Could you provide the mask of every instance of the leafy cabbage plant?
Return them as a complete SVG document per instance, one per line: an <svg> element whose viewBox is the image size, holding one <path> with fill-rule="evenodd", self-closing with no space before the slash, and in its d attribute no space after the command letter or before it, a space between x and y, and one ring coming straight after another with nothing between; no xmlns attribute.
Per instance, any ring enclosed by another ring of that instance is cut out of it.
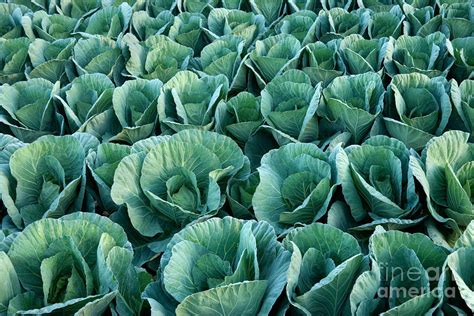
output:
<svg viewBox="0 0 474 316"><path fill-rule="evenodd" d="M203 216L216 214L223 205L225 200L225 188L230 177L235 174L243 167L244 161L242 152L236 143L228 137L216 133L196 130L186 130L167 137L161 136L156 145L149 146L149 150L136 152L122 159L116 170L111 190L112 199L118 205L126 204L131 223L141 235L148 236L163 235L167 237L186 224Z"/></svg>
<svg viewBox="0 0 474 316"><path fill-rule="evenodd" d="M374 228L378 224L391 224L400 227L413 225L417 223L415 219L421 217L415 213L419 207L419 199L415 189L415 183L412 171L409 167L410 153L407 147L399 140L382 135L369 138L361 145L352 145L338 152L336 160L339 178L342 186L342 191L345 199L350 208L350 212L355 221L364 224L360 229Z"/></svg>
<svg viewBox="0 0 474 316"><path fill-rule="evenodd" d="M279 143L283 144L292 141L299 141L306 142L313 141L318 137L317 132L318 122L315 114L318 106L321 93L321 88L319 84L314 88L309 77L303 72L299 70L289 70L271 81L261 93L261 111L266 122L272 127L272 132Z"/></svg>
<svg viewBox="0 0 474 316"><path fill-rule="evenodd" d="M261 96L257 97L251 93L243 91L226 101L222 100L217 104L215 118L216 122L215 131L230 137L240 144L245 144L249 139L259 128L262 124L264 119L260 109L261 105Z"/></svg>
<svg viewBox="0 0 474 316"><path fill-rule="evenodd" d="M363 38L360 34L352 34L341 40L338 51L340 52L341 60L344 63L347 74L359 74L369 72L374 72L383 75L383 63L387 50L388 43L386 38L368 40Z"/></svg>
<svg viewBox="0 0 474 316"><path fill-rule="evenodd" d="M408 146L418 150L422 149L431 138L435 135L439 135L445 130L452 112L452 106L449 97L449 85L444 77L438 77L430 79L428 76L418 73L413 73L409 74L396 75L391 82L388 89L387 98L387 105L384 111L384 123L389 135L402 141Z"/></svg>
<svg viewBox="0 0 474 316"><path fill-rule="evenodd" d="M108 139L115 135L120 130L118 121L113 110L112 99L113 98L114 84L106 75L99 73L94 74L86 74L76 78L67 86L63 89L63 93L57 97L63 106L69 128L72 131L86 132L102 139Z"/></svg>
<svg viewBox="0 0 474 316"><path fill-rule="evenodd" d="M281 12L285 10L286 4L284 0L249 0L250 5L252 10L256 13L262 15L265 19L266 25L270 26L279 20L281 15Z"/></svg>
<svg viewBox="0 0 474 316"><path fill-rule="evenodd" d="M357 279L350 295L350 308L353 315L404 315L412 313L422 315L435 313L440 305L440 301L444 294L444 285L438 280L448 253L446 249L433 243L433 241L425 235L418 233L412 234L395 230L386 231L379 226L370 239L369 247L372 269L361 274Z"/></svg>
<svg viewBox="0 0 474 316"><path fill-rule="evenodd" d="M336 7L329 10L323 10L319 12L316 29L316 37L321 41L326 43L331 40L342 38L351 34L364 34L367 28L370 17L370 12L365 9L360 9L349 12L341 8Z"/></svg>
<svg viewBox="0 0 474 316"><path fill-rule="evenodd" d="M86 157L86 164L92 176L95 187L92 192L98 192L98 196L94 197L96 201L100 202L100 209L110 213L116 210L117 206L113 201L111 197L111 189L113 182L115 171L117 169L118 165L122 159L130 154L130 147L125 145L113 143L101 143L95 150L91 150Z"/></svg>
<svg viewBox="0 0 474 316"><path fill-rule="evenodd" d="M366 8L370 9L375 13L386 12L390 11L395 7L397 7L397 2L392 0L385 0L381 1L377 0L357 0L357 5L361 8Z"/></svg>
<svg viewBox="0 0 474 316"><path fill-rule="evenodd" d="M41 10L33 13L33 16L27 15L23 16L21 23L24 29L25 34L32 40L38 38L48 41L53 41L59 39L65 39L70 37L75 31L79 23L78 19L61 14L49 14L45 11Z"/></svg>
<svg viewBox="0 0 474 316"><path fill-rule="evenodd" d="M112 80L118 83L121 81L119 78L123 69L123 62L122 50L119 44L111 39L98 35L96 36L91 36L87 38L79 39L74 46L73 55L73 61L78 75L90 74L94 74L98 73L106 75Z"/></svg>
<svg viewBox="0 0 474 316"><path fill-rule="evenodd" d="M272 228L267 222L245 221L226 217L222 219L215 218L188 226L173 236L161 258L158 281L149 285L143 294L153 307L153 312L166 315L174 313L179 314L206 314L210 311L225 315L236 313L244 315L269 315L285 287L290 255L278 241Z"/></svg>
<svg viewBox="0 0 474 316"><path fill-rule="evenodd" d="M327 224L316 223L292 230L285 238L283 243L286 248L292 251L291 261L288 271L288 283L286 289L288 299L295 308L295 313L304 313L308 315L340 315L346 307L350 292L358 275L365 269L366 264L360 247L357 241L353 236Z"/></svg>
<svg viewBox="0 0 474 316"><path fill-rule="evenodd" d="M28 48L30 43L29 38L21 37L10 39L0 38L0 84L4 84L7 83L12 84L18 81L25 79L25 75L24 73L28 57Z"/></svg>
<svg viewBox="0 0 474 316"><path fill-rule="evenodd" d="M146 11L142 11L134 12L131 19L131 28L133 32L141 41L145 41L149 37L156 35L167 34L174 20L174 17L171 12L166 10L161 12L155 17L150 16Z"/></svg>
<svg viewBox="0 0 474 316"><path fill-rule="evenodd" d="M0 3L0 37L7 39L17 38L23 35L22 22L23 16L29 16L31 12L28 8L22 5L18 5L13 3Z"/></svg>
<svg viewBox="0 0 474 316"><path fill-rule="evenodd" d="M88 34L97 35L101 35L110 38L117 38L120 34L125 32L129 27L130 20L132 15L132 9L127 2L123 2L118 6L108 6L94 12L91 16L86 18L78 30Z"/></svg>
<svg viewBox="0 0 474 316"><path fill-rule="evenodd" d="M49 13L57 13L59 12L66 16L78 19L87 17L102 7L102 2L106 3L106 1L96 0L85 0L80 2L72 1L61 1L56 5L51 1L45 1L50 2L39 6L43 9L50 11Z"/></svg>
<svg viewBox="0 0 474 316"><path fill-rule="evenodd" d="M7 207L13 202L8 194L2 198L2 193L10 192L15 184L15 182L11 175L9 164L10 158L13 153L19 148L23 147L25 144L14 137L10 135L0 133L0 219L4 224L8 219ZM2 228L0 235L0 245L2 244L5 236L5 233ZM0 248L3 252L5 249L0 246Z"/></svg>
<svg viewBox="0 0 474 316"><path fill-rule="evenodd" d="M188 0L186 1L177 1L177 6L179 11L181 12L202 13L204 14L208 12L209 8L215 7L219 4L219 0L204 0L206 1L198 0Z"/></svg>
<svg viewBox="0 0 474 316"><path fill-rule="evenodd" d="M318 41L318 42L308 44L303 48L300 56L302 68L301 68L310 78L313 86L320 82L324 88L335 78L344 74L345 72L344 64L338 63L337 47L336 42L331 42L326 44Z"/></svg>
<svg viewBox="0 0 474 316"><path fill-rule="evenodd" d="M173 11L176 9L177 5L177 0L148 0L147 3L146 10L149 15L154 17L158 16L161 12L166 11Z"/></svg>
<svg viewBox="0 0 474 316"><path fill-rule="evenodd" d="M318 13L323 10L327 11L333 8L342 8L346 10L350 10L354 5L355 1L349 0L327 1L329 0L287 0L291 11L298 12L304 10L310 10ZM363 8L364 6L359 0L358 3L359 7Z"/></svg>
<svg viewBox="0 0 474 316"><path fill-rule="evenodd" d="M247 83L245 75L242 74L242 62L244 55L244 48L245 42L243 38L231 35L227 36L224 36L204 47L198 59L199 65L199 71L212 76L225 75L229 81L230 89L236 91L245 90Z"/></svg>
<svg viewBox="0 0 474 316"><path fill-rule="evenodd" d="M406 20L404 24L404 35L417 36L424 37L426 36L442 30L442 17L439 15L435 15L434 7L429 5L423 6L424 1L420 1L419 3L413 2L412 4L404 3L401 7L405 16Z"/></svg>
<svg viewBox="0 0 474 316"><path fill-rule="evenodd" d="M149 80L138 78L134 80L127 81L121 86L114 89L112 99L113 109L123 130L113 137L113 141L122 141L130 144L154 134L157 122L157 104L162 85L161 81L157 79Z"/></svg>
<svg viewBox="0 0 474 316"><path fill-rule="evenodd" d="M334 79L322 92L323 96L320 107L318 109L318 113L327 119L332 122L340 123L342 128L350 132L355 143L360 143L368 134L376 119L381 113L383 109L384 103L385 90L381 79L378 74L371 72L349 76L341 76Z"/></svg>
<svg viewBox="0 0 474 316"><path fill-rule="evenodd" d="M275 25L275 29L276 33L290 34L296 37L303 45L307 43L314 42L316 39L315 35L317 14L315 12L306 10L302 10L288 15L283 18Z"/></svg>
<svg viewBox="0 0 474 316"><path fill-rule="evenodd" d="M411 156L410 165L416 178L422 186L426 197L426 201L429 212L434 219L439 222L445 224L456 232L459 232L459 228L466 227L474 218L474 210L473 205L474 197L472 187L474 176L474 155L473 144L468 142L469 134L459 131L449 131L440 136L432 138L427 144L420 157Z"/></svg>
<svg viewBox="0 0 474 316"><path fill-rule="evenodd" d="M472 283L471 272L469 268L469 263L472 259L474 255L474 221L468 225L468 226L461 237L456 242L453 248L453 252L448 255L446 262L443 278L449 282L445 283L450 287L454 287L459 293L460 298L446 298L444 303L443 310L448 311L455 311L466 310L466 306L470 311L474 311L474 305L472 301Z"/></svg>
<svg viewBox="0 0 474 316"><path fill-rule="evenodd" d="M298 223L309 224L321 218L326 212L330 200L335 189L336 177L335 165L331 165L329 155L313 144L291 143L277 149L271 150L262 157L261 165L258 169L260 181L255 191L252 202L256 218L261 221L267 221L274 227L277 233L282 233Z"/></svg>
<svg viewBox="0 0 474 316"><path fill-rule="evenodd" d="M126 69L132 77L148 79L158 79L164 82L168 82L178 71L187 69L190 60L193 55L193 50L177 43L162 35L157 35L147 38L144 42L140 42L132 35L127 34L123 41L127 43L130 54L130 58L126 64Z"/></svg>
<svg viewBox="0 0 474 316"><path fill-rule="evenodd" d="M474 78L474 63L473 59L474 41L472 37L467 37L465 38L457 38L451 41L452 46L455 60L452 68L451 69L451 73L456 80L461 81L465 79L470 79Z"/></svg>
<svg viewBox="0 0 474 316"><path fill-rule="evenodd" d="M464 80L459 86L454 79L451 83L451 90L450 92L452 100L453 106L460 118L464 125L466 131L470 132L470 139L472 139L474 131L474 80Z"/></svg>
<svg viewBox="0 0 474 316"><path fill-rule="evenodd" d="M322 3L321 1L309 0L288 0L288 5L291 12L298 12L302 10L309 10L318 13L321 11L322 7Z"/></svg>
<svg viewBox="0 0 474 316"><path fill-rule="evenodd" d="M59 81L63 84L67 84L72 76L72 63L70 57L72 56L75 43L77 42L72 38L60 39L50 42L39 38L34 40L33 40L29 47L28 54L31 62L32 70L28 69L27 76L28 79L39 78L43 78L53 83Z"/></svg>
<svg viewBox="0 0 474 316"><path fill-rule="evenodd" d="M9 160L9 171L11 176L6 178L10 184L1 187L1 195L3 202L7 209L8 214L15 225L20 228L46 217L57 217L80 210L86 210L89 206L85 191L86 179L85 157L89 150L97 146L99 142L92 135L78 133L73 136L43 136L34 142L16 150Z"/></svg>
<svg viewBox="0 0 474 316"><path fill-rule="evenodd" d="M54 84L44 79L38 78L27 81L18 82L11 85L7 84L0 86L0 124L6 125L17 138L25 142L30 142L44 135L51 134L64 134L64 117L58 113L54 98L59 92L59 83Z"/></svg>
<svg viewBox="0 0 474 316"><path fill-rule="evenodd" d="M199 54L204 46L208 43L204 30L207 26L207 20L204 15L197 13L182 12L175 17L173 25L170 28L168 36L172 40L177 43L190 48L194 51L195 54Z"/></svg>
<svg viewBox="0 0 474 316"><path fill-rule="evenodd" d="M397 38L402 34L404 27L403 23L405 18L401 9L397 6L393 6L389 11L376 12L372 13L367 27L367 31L369 38L373 39L377 39L385 37L390 37Z"/></svg>
<svg viewBox="0 0 474 316"><path fill-rule="evenodd" d="M425 37L417 36L410 36L402 35L396 40L391 40L388 45L384 63L387 72L391 77L397 74L420 73L430 77L445 76L448 72L454 62L453 51L451 44L444 34L439 32L429 34Z"/></svg>
<svg viewBox="0 0 474 316"><path fill-rule="evenodd" d="M214 76L204 76L200 78L195 73L188 71L183 71L178 73L169 81L163 86L162 91L158 100L158 109L159 119L163 130L170 129L174 131L178 131L189 128L196 128L210 130L213 126L215 109L220 100L225 99L227 95L229 87L229 83L227 77L222 74Z"/></svg>
<svg viewBox="0 0 474 316"><path fill-rule="evenodd" d="M244 176L234 176L229 180L226 192L228 205L231 211L232 216L236 218L243 219L252 219L255 217L254 214L252 202L253 196L260 181L259 174L258 172L245 172ZM245 170L245 164L243 169L241 170Z"/></svg>
<svg viewBox="0 0 474 316"><path fill-rule="evenodd" d="M246 63L250 68L257 78L257 82L261 85L269 82L287 69L295 69L298 64L298 58L300 53L301 45L297 38L289 34L280 34L278 35L268 37L262 40L258 40L255 45L255 49L250 54L250 59L251 63Z"/></svg>
<svg viewBox="0 0 474 316"><path fill-rule="evenodd" d="M230 10L223 8L216 8L209 12L207 29L204 30L209 38L212 40L219 38L226 35L232 35L242 37L245 41L245 49L249 48L264 32L266 30L265 25L265 18L261 15L257 15L252 12L247 12L239 10Z"/></svg>
<svg viewBox="0 0 474 316"><path fill-rule="evenodd" d="M133 252L123 229L106 217L91 213L77 212L58 219L45 219L39 220L24 229L14 240L6 256L5 252L0 252L0 275L5 276L0 285L0 311L9 314L67 314L96 315L111 310L122 315L139 314L142 304L140 293L151 279L145 271L132 265Z"/></svg>
<svg viewBox="0 0 474 316"><path fill-rule="evenodd" d="M440 14L442 18L442 24L443 30L450 39L473 37L474 33L474 23L473 19L474 15L474 9L471 4L468 0L455 0L453 1L442 0L436 2L440 8Z"/></svg>

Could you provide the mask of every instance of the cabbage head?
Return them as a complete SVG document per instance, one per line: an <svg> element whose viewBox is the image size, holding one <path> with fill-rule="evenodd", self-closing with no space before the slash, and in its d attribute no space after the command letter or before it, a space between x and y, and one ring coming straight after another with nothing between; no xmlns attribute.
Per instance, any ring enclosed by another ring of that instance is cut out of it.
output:
<svg viewBox="0 0 474 316"><path fill-rule="evenodd" d="M130 58L126 65L126 69L132 77L148 79L158 79L164 82L168 82L178 71L187 69L190 59L193 55L193 50L171 40L167 37L163 35L157 35L149 37L143 42L139 42L133 35L127 35L123 38L128 37L127 41L130 54Z"/></svg>
<svg viewBox="0 0 474 316"><path fill-rule="evenodd" d="M233 217L243 219L251 219L255 218L252 203L252 199L260 180L258 172L255 172L250 173L246 172L246 173L243 177L239 177L235 176L229 180L227 190L227 202L230 209Z"/></svg>
<svg viewBox="0 0 474 316"><path fill-rule="evenodd" d="M92 135L78 133L73 136L44 136L32 143L17 149L11 156L9 160L9 170L12 176L8 178L10 186L2 186L1 197L15 226L22 227L42 218L51 217L58 217L68 213L88 209L85 191L86 178L85 157L89 150L97 146L99 142Z"/></svg>
<svg viewBox="0 0 474 316"><path fill-rule="evenodd" d="M28 57L28 49L30 42L28 38L22 37L10 39L0 38L0 84L10 83L11 84L25 79L25 74L24 74Z"/></svg>
<svg viewBox="0 0 474 316"><path fill-rule="evenodd" d="M353 141L358 144L367 136L376 119L381 113L383 109L384 103L385 90L381 78L377 73L369 72L361 74L348 76L341 76L334 79L322 92L323 96L318 112L322 116L332 122L340 123L342 127L352 134Z"/></svg>
<svg viewBox="0 0 474 316"><path fill-rule="evenodd" d="M315 223L292 230L284 239L283 244L286 248L292 251L291 261L288 273L288 284L286 290L288 299L294 308L290 313L312 315L340 315L346 307L350 291L357 277L363 269L365 261L360 247L357 241L353 236L327 224Z"/></svg>
<svg viewBox="0 0 474 316"><path fill-rule="evenodd" d="M122 128L121 132L113 137L113 140L125 142L130 144L153 135L157 124L157 104L162 85L161 81L157 79L149 80L139 78L127 81L121 86L114 89L112 99L113 109L119 121Z"/></svg>
<svg viewBox="0 0 474 316"><path fill-rule="evenodd" d="M0 311L10 314L60 314L93 316L109 311L122 315L135 315L140 313L142 303L140 293L151 278L145 271L132 265L133 252L123 228L109 219L93 213L77 212L58 219L41 219L24 229L13 241L7 255L0 251L0 275L7 275L0 285Z"/></svg>
<svg viewBox="0 0 474 316"><path fill-rule="evenodd" d="M411 4L406 3L401 6L403 13L405 17L404 28L404 35L424 37L433 33L443 31L442 19L441 15L436 15L434 7L429 5L423 6L423 0L418 3L414 2Z"/></svg>
<svg viewBox="0 0 474 316"><path fill-rule="evenodd" d="M474 134L474 80L465 80L458 85L456 81L452 79L451 86L451 95L453 106L461 120L464 124L464 130L470 133L470 139L472 139Z"/></svg>
<svg viewBox="0 0 474 316"><path fill-rule="evenodd" d="M446 249L436 244L424 234L418 233L412 234L395 230L386 231L379 226L371 237L369 244L369 250L371 254L371 270L363 272L357 279L350 295L350 309L353 315L373 316L378 315L433 315L440 305L440 301L444 293L444 286L442 281L438 282L448 253Z"/></svg>
<svg viewBox="0 0 474 316"><path fill-rule="evenodd" d="M474 60L473 62L474 54L474 37L467 37L465 38L460 38L452 40L451 43L453 47L453 51L455 60L452 68L451 69L451 75L459 82L460 82L466 79L474 79Z"/></svg>
<svg viewBox="0 0 474 316"><path fill-rule="evenodd" d="M358 34L353 34L342 39L339 45L339 52L343 63L344 63L347 74L359 74L369 72L373 72L383 75L383 63L387 50L388 43L386 38L368 40Z"/></svg>
<svg viewBox="0 0 474 316"><path fill-rule="evenodd" d="M310 78L313 85L317 85L321 81L322 87L326 87L333 79L340 76L345 73L344 65L338 62L337 46L335 41L326 44L318 41L307 45L303 48L300 57L302 68L301 68Z"/></svg>
<svg viewBox="0 0 474 316"><path fill-rule="evenodd" d="M95 35L101 35L110 38L117 38L120 34L124 33L128 30L130 21L132 14L132 9L127 2L123 2L117 6L108 6L96 11L84 21L79 30L83 31L85 33Z"/></svg>
<svg viewBox="0 0 474 316"><path fill-rule="evenodd" d="M452 106L449 97L449 85L444 77L429 78L428 76L418 73L413 73L409 74L396 75L389 85L384 113L384 119L385 127L389 136L402 140L407 146L420 151L434 135L439 135L445 130L452 112Z"/></svg>
<svg viewBox="0 0 474 316"><path fill-rule="evenodd" d="M273 25L277 21L278 21L282 13L286 8L286 4L284 0L249 0L252 11L264 17L266 22L266 25L269 26Z"/></svg>
<svg viewBox="0 0 474 316"><path fill-rule="evenodd" d="M48 41L53 41L59 39L65 39L71 37L71 35L77 28L79 20L62 14L49 14L42 10L33 13L33 15L24 15L21 21L25 34L32 40L38 38Z"/></svg>
<svg viewBox="0 0 474 316"><path fill-rule="evenodd" d="M302 71L298 70L290 70L277 77L270 82L261 93L261 112L267 124L271 126L272 132L279 143L284 144L293 141L309 142L315 140L318 136L317 130L318 124L316 116L316 112L321 94L321 84L313 88L310 77Z"/></svg>
<svg viewBox="0 0 474 316"><path fill-rule="evenodd" d="M315 12L306 10L302 10L291 14L284 17L275 25L275 32L278 34L290 34L296 37L303 45L307 43L314 42L316 41L315 35L317 14Z"/></svg>
<svg viewBox="0 0 474 316"><path fill-rule="evenodd" d="M216 122L215 131L230 137L240 144L245 144L263 123L263 117L260 110L261 103L261 97L257 97L250 93L244 91L229 99L227 101L221 100L217 106L215 117Z"/></svg>
<svg viewBox="0 0 474 316"><path fill-rule="evenodd" d="M474 34L474 23L473 19L474 15L474 9L471 2L468 0L456 0L452 1L448 0L439 0L437 3L440 9L440 14L442 18L442 23L443 31L450 39L465 38L472 37Z"/></svg>
<svg viewBox="0 0 474 316"><path fill-rule="evenodd" d="M274 79L278 75L288 69L295 69L298 64L298 57L300 53L301 45L297 38L289 34L281 34L272 36L259 40L255 43L255 49L250 54L250 60L252 65L248 65L260 82L267 83Z"/></svg>
<svg viewBox="0 0 474 316"><path fill-rule="evenodd" d="M459 233L459 229L467 226L474 218L474 190L472 189L474 184L474 145L468 142L469 134L459 131L448 131L438 137L432 138L427 144L420 157L412 156L410 163L413 173L423 188L425 194L428 210L433 218L437 221L444 224Z"/></svg>
<svg viewBox="0 0 474 316"><path fill-rule="evenodd" d="M234 35L243 38L245 42L245 49L247 50L265 31L265 18L261 15L257 15L252 12L247 12L239 10L230 10L223 8L215 8L209 13L208 20L208 27L205 31L210 39L216 39L226 35Z"/></svg>
<svg viewBox="0 0 474 316"><path fill-rule="evenodd" d="M151 237L158 234L166 236L194 220L207 215L215 215L225 202L225 190L228 180L241 169L244 164L243 153L235 142L228 137L216 133L197 130L185 130L170 137L162 136L155 138L155 145L147 146L141 151L136 152L122 159L116 170L111 190L111 197L117 205L125 204L133 227L142 235Z"/></svg>
<svg viewBox="0 0 474 316"><path fill-rule="evenodd" d="M122 159L130 154L130 147L125 145L113 143L101 143L96 149L89 152L86 158L86 164L91 174L94 185L94 189L93 192L98 192L98 196L95 197L99 205L98 210L105 211L111 213L117 209L117 205L112 200L110 192L113 182L115 171L117 169L118 165Z"/></svg>
<svg viewBox="0 0 474 316"><path fill-rule="evenodd" d="M93 74L85 74L76 78L68 85L63 90L61 95L57 97L63 106L66 116L69 129L73 132L85 132L93 135L98 138L106 140L117 134L120 130L120 126L113 109L112 100L114 88L114 84L106 75L99 73Z"/></svg>
<svg viewBox="0 0 474 316"><path fill-rule="evenodd" d="M48 8L50 10L54 10L61 13L66 16L78 19L86 17L101 8L102 8L102 2L106 3L105 1L97 0L85 0L81 1L61 1L55 5L44 5L44 9ZM51 3L54 4L54 2Z"/></svg>
<svg viewBox="0 0 474 316"><path fill-rule="evenodd" d="M245 42L243 38L231 35L218 38L210 44L204 47L198 60L200 68L199 70L208 75L215 76L222 74L226 76L229 82L230 89L239 91L246 89L247 81L245 77L241 75L242 71L242 62L244 55L244 48Z"/></svg>
<svg viewBox="0 0 474 316"><path fill-rule="evenodd" d="M118 43L109 38L98 35L85 38L79 39L74 46L72 59L75 65L76 71L78 75L91 74L98 74L96 73L107 75L112 80L120 84L121 78L120 78L123 68L123 62L122 49Z"/></svg>
<svg viewBox="0 0 474 316"><path fill-rule="evenodd" d="M402 34L404 17L403 13L398 6L394 6L389 11L375 12L371 14L371 18L368 24L367 31L369 39L377 39L385 37L392 37L396 39ZM375 2L379 3L378 1Z"/></svg>
<svg viewBox="0 0 474 316"><path fill-rule="evenodd" d="M195 54L199 54L204 46L208 45L208 40L205 35L204 30L207 26L207 20L205 16L199 13L182 12L175 17L173 25L170 28L168 36L173 41L184 46L189 48L193 50Z"/></svg>
<svg viewBox="0 0 474 316"><path fill-rule="evenodd" d="M401 35L398 39L390 41L388 45L384 63L387 74L391 76L398 74L418 73L426 75L430 78L440 76L446 76L454 62L453 51L451 44L444 34L439 32L434 32L425 37L419 36L415 36Z"/></svg>
<svg viewBox="0 0 474 316"><path fill-rule="evenodd" d="M341 39L351 34L364 34L367 28L370 17L370 12L366 9L360 9L349 12L342 8L336 7L329 10L321 10L317 19L316 36L318 40L326 43L334 39Z"/></svg>
<svg viewBox="0 0 474 316"><path fill-rule="evenodd" d="M237 313L243 315L269 315L271 311L277 312L278 300L285 286L290 255L279 242L272 227L267 222L246 221L226 217L222 219L216 218L188 226L173 236L161 258L158 281L149 285L143 295L148 299L156 314L199 315L211 313L226 315Z"/></svg>
<svg viewBox="0 0 474 316"><path fill-rule="evenodd" d="M8 127L15 136L22 141L27 142L33 141L41 136L49 134L55 134L59 135L64 133L64 119L57 111L54 98L59 92L59 83L54 84L44 79L38 78L30 80L18 82L11 85L7 84L0 86L0 111L6 114L0 114L0 125L4 125Z"/></svg>
<svg viewBox="0 0 474 316"><path fill-rule="evenodd" d="M375 228L375 224L397 224L406 225L415 224L416 220L409 220L416 215L419 199L415 189L415 182L412 172L409 167L410 153L407 147L399 140L380 135L371 137L361 145L352 145L337 153L337 167L344 197L356 222L370 222L364 226Z"/></svg>
<svg viewBox="0 0 474 316"><path fill-rule="evenodd" d="M167 34L174 20L174 17L170 11L162 11L155 17L150 16L146 11L138 11L133 13L131 21L131 29L134 34L142 41L146 40L149 37L156 35Z"/></svg>
<svg viewBox="0 0 474 316"><path fill-rule="evenodd" d="M33 40L29 47L28 54L33 68L27 72L28 79L39 78L43 78L53 83L59 81L65 86L69 81L69 77L72 77L72 73L67 71L72 67L71 57L73 53L74 46L76 42L74 38L60 39L50 42L39 38Z"/></svg>
<svg viewBox="0 0 474 316"><path fill-rule="evenodd" d="M18 5L14 3L0 3L0 37L7 39L17 38L23 35L22 20L23 16L27 16L31 15L31 11L26 7L22 5Z"/></svg>
<svg viewBox="0 0 474 316"><path fill-rule="evenodd" d="M258 169L260 180L253 197L253 206L256 218L261 221L268 221L279 234L299 223L309 224L318 220L325 214L335 188L336 178L335 166L331 166L329 155L313 144L291 143L270 151L262 157L261 165Z"/></svg>
<svg viewBox="0 0 474 316"><path fill-rule="evenodd" d="M195 73L188 71L182 71L177 74L163 86L162 91L158 100L158 114L162 130L166 130L179 131L184 129L193 128L208 130L213 129L215 111L216 107L220 100L226 99L229 87L229 83L227 77L222 74L214 76L204 76L200 78Z"/></svg>
<svg viewBox="0 0 474 316"><path fill-rule="evenodd" d="M474 303L472 299L473 295L473 285L472 274L469 263L474 259L474 221L468 225L468 226L461 237L456 242L453 248L453 252L448 255L444 278L450 282L446 285L457 290L460 296L445 300L443 310L449 311L452 310L467 310L466 307L472 312L474 312Z"/></svg>

